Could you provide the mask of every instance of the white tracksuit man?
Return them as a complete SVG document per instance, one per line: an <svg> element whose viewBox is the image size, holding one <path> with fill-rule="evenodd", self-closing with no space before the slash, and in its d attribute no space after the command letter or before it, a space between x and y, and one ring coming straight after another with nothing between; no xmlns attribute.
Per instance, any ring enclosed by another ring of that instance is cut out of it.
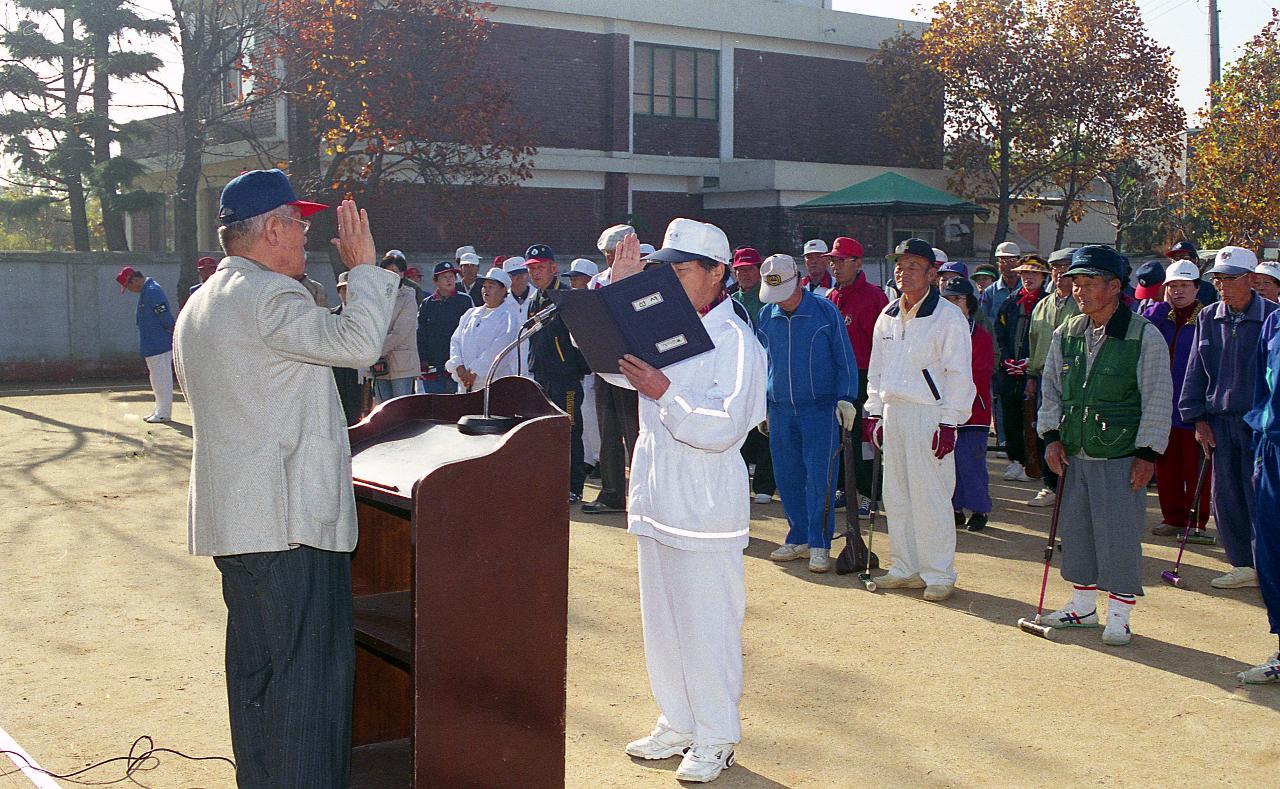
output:
<svg viewBox="0 0 1280 789"><path fill-rule="evenodd" d="M905 578L917 575L928 585L954 585L957 577L954 566L955 532L951 501L955 483L954 453L938 460L931 445L939 424L961 425L969 418L975 394L971 366L971 341L968 323L960 310L932 288L913 310L903 312L900 299L889 303L875 323L868 375L866 412L883 418L884 497L893 562L888 575Z"/></svg>
<svg viewBox="0 0 1280 789"><path fill-rule="evenodd" d="M748 432L765 418L766 355L726 298L702 318L715 350L663 368L671 384L660 400L639 397L639 434L632 461L627 511L629 532L637 536L640 593L645 652L652 690L660 710L659 725L692 736L695 745L737 743L740 739L739 703L742 687L741 630L746 603L742 550L748 545L750 492L747 470L739 451ZM622 375L605 375L608 382L631 388Z"/></svg>
<svg viewBox="0 0 1280 789"><path fill-rule="evenodd" d="M464 313L450 340L450 355L444 366L459 384L459 392L466 391L456 373L459 365L478 375L474 388L477 392L483 387L486 376L498 353L516 339L523 321L518 305L508 297L497 307L492 309L483 305L471 309ZM518 375L519 354L515 350L505 357L493 376L495 380L501 377Z"/></svg>

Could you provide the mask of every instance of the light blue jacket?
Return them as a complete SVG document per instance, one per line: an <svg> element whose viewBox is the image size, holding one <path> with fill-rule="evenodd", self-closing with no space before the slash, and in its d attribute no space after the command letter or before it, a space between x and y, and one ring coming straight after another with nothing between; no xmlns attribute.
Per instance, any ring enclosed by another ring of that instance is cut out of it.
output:
<svg viewBox="0 0 1280 789"><path fill-rule="evenodd" d="M776 304L765 304L760 313L755 333L768 354L767 400L770 404L815 405L833 405L837 400L855 401L858 387L858 371L842 316L832 302L805 291L795 311L790 316Z"/></svg>

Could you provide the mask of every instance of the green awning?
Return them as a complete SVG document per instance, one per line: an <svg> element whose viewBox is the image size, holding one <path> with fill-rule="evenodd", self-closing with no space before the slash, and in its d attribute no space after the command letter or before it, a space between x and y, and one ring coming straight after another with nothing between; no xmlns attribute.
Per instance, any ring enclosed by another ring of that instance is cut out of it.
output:
<svg viewBox="0 0 1280 789"><path fill-rule="evenodd" d="M818 210L865 215L895 216L914 215L978 214L985 217L989 215L988 209L945 191L934 188L893 172L886 173L795 206L802 210Z"/></svg>

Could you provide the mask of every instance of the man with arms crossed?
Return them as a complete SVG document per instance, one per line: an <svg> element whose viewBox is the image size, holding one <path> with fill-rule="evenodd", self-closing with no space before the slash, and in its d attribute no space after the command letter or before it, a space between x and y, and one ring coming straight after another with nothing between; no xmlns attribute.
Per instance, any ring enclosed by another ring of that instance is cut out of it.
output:
<svg viewBox="0 0 1280 789"><path fill-rule="evenodd" d="M221 196L219 238L227 257L181 312L175 334L175 363L193 418L194 439L189 498L189 540L191 553L215 557L227 607L226 670L232 742L240 789L314 789L349 785L354 655L350 559L357 535L347 428L330 367L366 367L379 357L399 285L399 274L379 268L367 217L348 200L338 209L338 252L349 270L346 305L340 315L317 306L305 287L293 278L303 271L308 216L326 206L296 200L286 175L278 170L258 170L240 175L227 184Z"/></svg>

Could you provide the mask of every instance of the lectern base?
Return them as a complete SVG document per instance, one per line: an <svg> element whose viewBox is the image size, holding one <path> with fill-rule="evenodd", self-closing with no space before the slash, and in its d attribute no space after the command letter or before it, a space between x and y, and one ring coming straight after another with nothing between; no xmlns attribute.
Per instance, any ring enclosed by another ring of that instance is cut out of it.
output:
<svg viewBox="0 0 1280 789"><path fill-rule="evenodd" d="M525 420L519 417L491 416L473 415L462 416L458 421L458 431L465 435L493 435L504 434Z"/></svg>

